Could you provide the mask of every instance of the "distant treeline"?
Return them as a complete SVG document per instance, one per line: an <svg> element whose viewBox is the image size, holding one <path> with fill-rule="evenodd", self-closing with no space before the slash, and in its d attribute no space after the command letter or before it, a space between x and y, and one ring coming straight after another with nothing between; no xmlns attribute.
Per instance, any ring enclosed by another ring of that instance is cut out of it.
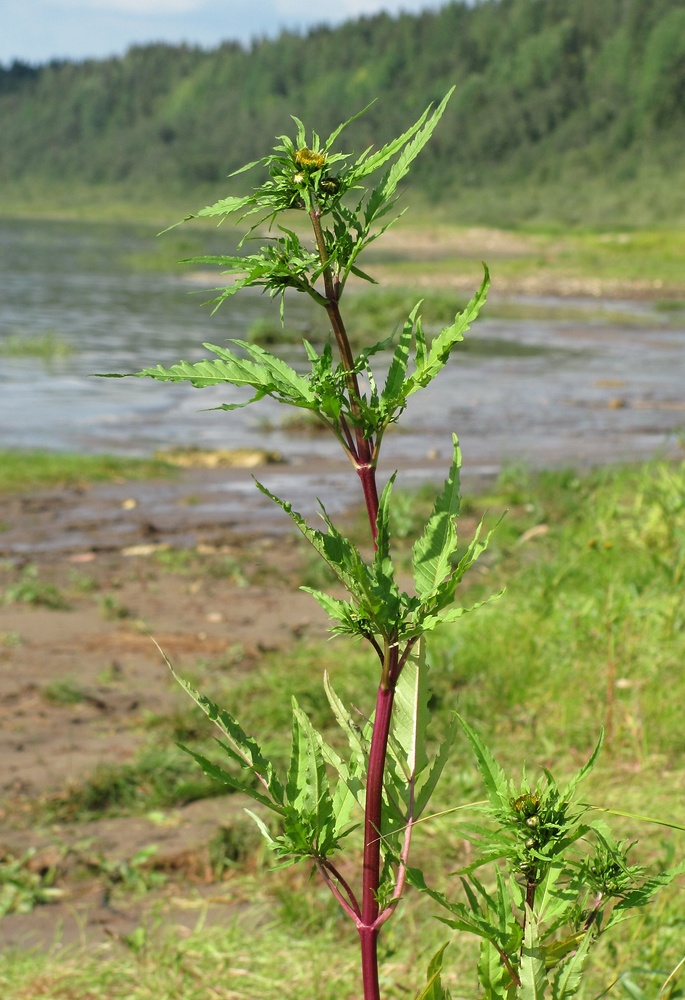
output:
<svg viewBox="0 0 685 1000"><path fill-rule="evenodd" d="M157 44L132 48L124 57L80 62L59 61L35 68L18 62L0 70L0 184L26 181L118 185L137 193L167 191L176 195L216 186L230 171L264 154L277 134L292 130L291 113L324 134L376 98L370 110L350 127L345 141L357 152L404 129L429 102L439 100L453 83L458 87L438 132L417 165L414 182L429 199L439 201L468 186L476 190L499 184L532 186L603 178L607 189L635 178L647 163L663 177L680 175L685 154L685 0L482 0L473 7L455 1L436 11L413 15L363 17L336 28L319 27L303 35L283 32L277 39L255 41L249 49L228 41L211 50Z"/></svg>

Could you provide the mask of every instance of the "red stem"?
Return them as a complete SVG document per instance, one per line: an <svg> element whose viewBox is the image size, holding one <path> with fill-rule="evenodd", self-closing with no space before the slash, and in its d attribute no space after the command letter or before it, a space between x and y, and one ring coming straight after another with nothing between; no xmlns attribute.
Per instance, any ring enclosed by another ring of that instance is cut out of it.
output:
<svg viewBox="0 0 685 1000"><path fill-rule="evenodd" d="M335 892L344 908L351 912L360 936L364 1000L380 1000L377 945L380 926L378 892L380 883L382 800L387 749L395 689L401 667L397 643L388 644L383 652L372 636L371 641L383 663L382 677L377 696L376 709L368 763L365 808L361 913L355 912L356 900L348 886L341 882L350 902L344 901L336 886ZM320 221L320 214L315 204L309 213L321 262L326 300L326 308L346 375L348 401L354 429L354 440L346 421L342 423L353 462L361 483L373 541L376 545L379 502L376 480L376 453L373 440L365 437L361 420L361 396L348 336L339 309L340 288L331 271ZM331 869L324 873L330 878Z"/></svg>
<svg viewBox="0 0 685 1000"><path fill-rule="evenodd" d="M364 994L364 1000L380 1000L380 992L378 968L377 940L379 931L377 927L371 926L361 926L359 930L361 945L362 971Z"/></svg>
<svg viewBox="0 0 685 1000"><path fill-rule="evenodd" d="M378 977L377 942L380 925L378 921L379 911L378 892L380 881L382 804L384 772L396 681L397 659L397 646L393 644L389 652L389 668L378 690L374 723L368 764L365 809L361 923L358 927L361 944L364 1000L380 1000Z"/></svg>

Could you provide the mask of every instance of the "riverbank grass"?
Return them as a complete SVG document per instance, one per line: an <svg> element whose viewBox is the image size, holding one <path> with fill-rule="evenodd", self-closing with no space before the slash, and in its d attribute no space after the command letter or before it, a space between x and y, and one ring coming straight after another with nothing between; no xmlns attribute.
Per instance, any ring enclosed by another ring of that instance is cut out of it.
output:
<svg viewBox="0 0 685 1000"><path fill-rule="evenodd" d="M92 455L42 450L20 450L0 449L0 495L52 488L66 488L97 483L172 477L178 471L162 460L124 457L109 455Z"/></svg>
<svg viewBox="0 0 685 1000"><path fill-rule="evenodd" d="M607 736L599 764L583 788L584 801L616 811L607 818L618 836L637 843L630 860L659 871L683 859L685 833L682 706L685 702L685 613L681 596L685 571L685 463L652 462L642 466L529 474L518 467L505 472L488 494L463 500L463 531L485 511L493 523L507 510L479 575L463 596L465 604L506 588L496 605L441 631L433 645L432 697L437 730L445 728L455 708L469 715L507 769L516 770L524 759L533 781L543 765L560 777L569 776L588 755L602 725ZM165 914L164 901L134 933L82 955L55 947L50 953L7 951L0 957L0 985L7 1000L135 1000L172 995L175 1000L275 1000L285 994L305 1000L354 1000L356 945L353 933L323 891L315 891L304 908L300 889L308 873L299 867L266 876L267 858L227 870L215 894L236 902L236 918L211 928L211 907L192 886L174 885L174 899L183 893L187 909L198 914L195 930L179 929ZM344 672L340 666L341 640L323 644L303 639L277 653L264 652L262 662L247 672L237 660L218 672L198 658L192 675L228 706L240 704L244 723L280 762L287 758L289 717L279 696L286 682L328 739L336 732L321 691L320 668L324 665L345 702L362 676L373 676L374 665L359 647L348 648ZM594 954L582 1000L653 997L684 956L685 916L682 885L667 889L635 919L613 929ZM451 936L447 928L428 917L431 904L411 893L386 938L381 960L386 1000L402 1000L418 988L427 957ZM455 898L459 881L446 875L466 863L458 813L434 817L416 828L416 858L437 885ZM446 772L433 811L484 797L475 761L464 744ZM445 981L455 997L478 1000L472 971L477 941L464 937L449 944ZM414 525L422 523L425 494L408 499L394 534L408 553ZM672 998L682 996L682 970L674 974ZM185 742L197 739L195 719L184 728ZM125 802L112 809L137 812L137 803ZM150 556L149 571L165 572ZM322 961L335 951L335 962Z"/></svg>

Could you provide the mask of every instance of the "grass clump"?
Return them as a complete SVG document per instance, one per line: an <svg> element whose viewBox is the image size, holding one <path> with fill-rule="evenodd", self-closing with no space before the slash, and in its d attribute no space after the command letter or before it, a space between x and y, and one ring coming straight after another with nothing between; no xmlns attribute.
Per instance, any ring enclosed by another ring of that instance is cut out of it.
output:
<svg viewBox="0 0 685 1000"><path fill-rule="evenodd" d="M43 697L49 702L56 705L67 706L78 704L84 701L85 694L82 688L72 680L68 679L58 679L47 684L43 690Z"/></svg>
<svg viewBox="0 0 685 1000"><path fill-rule="evenodd" d="M15 913L29 913L38 905L48 903L62 896L62 891L55 886L55 868L49 868L37 870L32 869L30 862L36 852L32 848L19 858L11 852L0 850L0 918Z"/></svg>
<svg viewBox="0 0 685 1000"><path fill-rule="evenodd" d="M155 809L163 809L227 793L226 785L203 776L191 758L175 747L160 749L151 746L143 750L133 762L124 764L101 763L86 780L50 797L37 805L36 811L45 822L81 822L104 816L143 814Z"/></svg>
<svg viewBox="0 0 685 1000"><path fill-rule="evenodd" d="M0 449L0 494L16 493L37 489L79 487L93 483L162 478L170 478L176 471L167 463L160 460L123 457L108 455L86 455L74 453L39 450L23 451Z"/></svg>
<svg viewBox="0 0 685 1000"><path fill-rule="evenodd" d="M564 472L525 477L518 472L502 479L490 508L512 507L496 534L490 563L475 594L507 586L503 599L482 612L493 626L479 629L477 642L468 615L459 629L444 629L435 652L460 692L460 701L494 740L498 731L512 733L538 754L589 745L600 724L606 726L608 751L640 767L654 761L675 763L685 748L680 708L685 697L682 663L685 656L685 607L681 598L685 563L685 464L657 462L642 466L597 471L583 477Z"/></svg>
<svg viewBox="0 0 685 1000"><path fill-rule="evenodd" d="M18 580L8 586L5 590L4 601L6 605L18 603L28 604L37 607L44 607L54 610L68 610L70 605L63 593L56 585L40 580L37 567L33 565L27 565Z"/></svg>
<svg viewBox="0 0 685 1000"><path fill-rule="evenodd" d="M49 331L36 335L27 335L15 333L0 338L0 356L16 358L36 358L48 361L69 357L74 353L73 347L54 332Z"/></svg>

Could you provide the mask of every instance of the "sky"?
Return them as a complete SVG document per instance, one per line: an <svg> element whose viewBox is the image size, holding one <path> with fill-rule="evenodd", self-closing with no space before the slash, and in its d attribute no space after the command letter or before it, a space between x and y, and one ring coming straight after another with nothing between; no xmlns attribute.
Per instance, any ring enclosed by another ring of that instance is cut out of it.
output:
<svg viewBox="0 0 685 1000"><path fill-rule="evenodd" d="M123 54L132 45L154 42L187 43L211 49L226 39L246 43L256 37L272 37L284 29L301 31L322 24L335 25L347 20L384 11L394 15L402 11L413 13L442 6L447 0L0 0L0 63L6 66L14 60L36 65L55 59L77 60Z"/></svg>

